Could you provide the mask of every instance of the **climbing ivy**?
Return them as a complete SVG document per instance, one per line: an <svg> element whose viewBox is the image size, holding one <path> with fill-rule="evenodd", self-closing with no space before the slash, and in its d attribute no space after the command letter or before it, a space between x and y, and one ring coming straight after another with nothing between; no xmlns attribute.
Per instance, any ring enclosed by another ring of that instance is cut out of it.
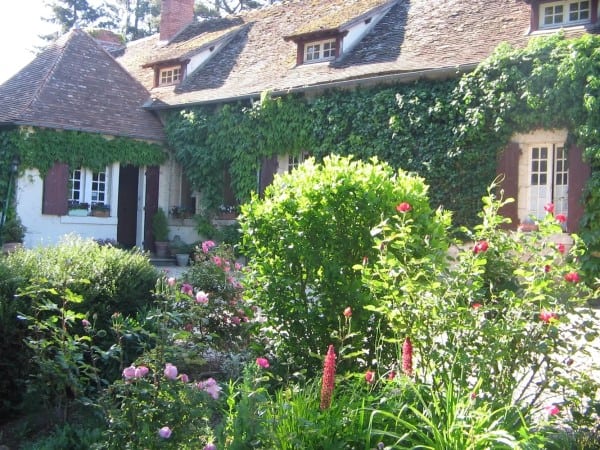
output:
<svg viewBox="0 0 600 450"><path fill-rule="evenodd" d="M43 177L56 161L66 163L72 167L84 167L98 171L103 170L107 165L117 162L135 165L157 165L165 161L167 153L157 144L121 137L110 137L99 134L74 131L37 128L20 128L10 131L2 132L5 144L3 146L5 152L15 152L19 155L22 168L37 168Z"/></svg>
<svg viewBox="0 0 600 450"><path fill-rule="evenodd" d="M172 113L168 119L167 134L192 182L205 193L208 206L216 206L222 199L221 187L225 168L230 167L233 188L239 201L245 201L256 186L256 175L261 157L309 150L318 159L330 153L355 156L365 160L375 155L395 167L419 173L430 186L432 202L454 212L455 224L472 224L487 186L495 176L497 155L507 144L512 134L540 128L565 128L569 130L569 140L584 148L594 171L585 195L586 211L581 226L581 234L594 252L600 251L600 170L600 127L600 37L591 34L569 40L561 32L549 37L533 38L525 48L518 49L502 44L470 74L443 81L425 81L366 89L329 91L314 99L291 95L274 99L265 96L255 104L230 104L219 109L203 107Z"/></svg>
<svg viewBox="0 0 600 450"><path fill-rule="evenodd" d="M74 131L37 128L30 127L0 130L0 199L4 201L7 191L10 163L17 155L20 161L20 169L31 168L37 168L43 178L55 162L67 163L71 167L84 167L98 171L103 170L106 166L116 162L141 166L146 165L158 165L165 161L167 155L161 146L152 143L119 137L109 137L97 134ZM8 216L15 214L11 209ZM13 199L8 202L11 208Z"/></svg>

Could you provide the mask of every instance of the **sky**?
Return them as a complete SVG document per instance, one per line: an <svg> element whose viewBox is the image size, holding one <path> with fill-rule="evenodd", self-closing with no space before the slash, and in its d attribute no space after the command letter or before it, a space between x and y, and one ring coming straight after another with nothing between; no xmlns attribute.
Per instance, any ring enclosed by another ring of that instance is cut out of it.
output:
<svg viewBox="0 0 600 450"><path fill-rule="evenodd" d="M36 47L43 46L47 43L38 37L41 34L48 34L54 30L54 25L44 22L41 17L46 17L50 15L44 4L44 0L1 0L0 13L0 84L5 81L16 73L33 59L35 55Z"/></svg>

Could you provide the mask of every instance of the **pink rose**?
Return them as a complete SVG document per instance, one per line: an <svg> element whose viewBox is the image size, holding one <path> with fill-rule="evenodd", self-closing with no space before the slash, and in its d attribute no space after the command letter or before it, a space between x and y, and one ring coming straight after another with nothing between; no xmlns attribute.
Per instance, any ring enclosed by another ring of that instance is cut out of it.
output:
<svg viewBox="0 0 600 450"><path fill-rule="evenodd" d="M267 367L268 369L270 365L268 359L267 359L263 357L258 357L256 360L256 364L260 367L266 369Z"/></svg>
<svg viewBox="0 0 600 450"><path fill-rule="evenodd" d="M161 438L166 439L170 438L172 431L168 426L165 426L161 428L158 433Z"/></svg>
<svg viewBox="0 0 600 450"><path fill-rule="evenodd" d="M167 284L172 287L175 286L176 282L176 278L174 277L169 277L167 281Z"/></svg>
<svg viewBox="0 0 600 450"><path fill-rule="evenodd" d="M164 373L165 377L171 380L175 380L177 378L178 372L177 367L171 364L172 363L167 363L165 366Z"/></svg>
<svg viewBox="0 0 600 450"><path fill-rule="evenodd" d="M83 327L86 328L90 327L91 325L91 324L88 319L83 319L81 322Z"/></svg>
<svg viewBox="0 0 600 450"><path fill-rule="evenodd" d="M218 399L220 394L221 388L213 378L208 378L207 380L199 382L196 386L200 389L206 391L214 400Z"/></svg>
<svg viewBox="0 0 600 450"><path fill-rule="evenodd" d="M482 305L481 303L480 303L474 303L471 305L473 309L478 309L483 306Z"/></svg>
<svg viewBox="0 0 600 450"><path fill-rule="evenodd" d="M203 253L208 253L211 249L215 247L217 245L211 240L207 240L202 243L202 249Z"/></svg>
<svg viewBox="0 0 600 450"><path fill-rule="evenodd" d="M554 212L554 204L552 203L547 203L544 207L545 211L551 214L555 213Z"/></svg>
<svg viewBox="0 0 600 450"><path fill-rule="evenodd" d="M124 369L122 373L123 377L128 380L131 379L135 378L135 373L136 369L135 366L131 365L131 366Z"/></svg>
<svg viewBox="0 0 600 450"><path fill-rule="evenodd" d="M566 250L565 245L561 243L557 244L557 249L559 253L564 254Z"/></svg>
<svg viewBox="0 0 600 450"><path fill-rule="evenodd" d="M545 410L548 415L553 416L559 414L560 410L558 406L554 404L552 404L544 407Z"/></svg>
<svg viewBox="0 0 600 450"><path fill-rule="evenodd" d="M182 285L181 292L184 294L191 296L193 296L193 288L190 284L186 283L185 283Z"/></svg>
<svg viewBox="0 0 600 450"><path fill-rule="evenodd" d="M375 377L375 373L372 371L368 370L365 374L365 379L368 384L372 384L374 381Z"/></svg>
<svg viewBox="0 0 600 450"><path fill-rule="evenodd" d="M146 366L140 366L135 369L135 378L141 378L148 374L149 370Z"/></svg>
<svg viewBox="0 0 600 450"><path fill-rule="evenodd" d="M217 450L217 448L215 444L213 443L209 443L202 449L205 450Z"/></svg>
<svg viewBox="0 0 600 450"><path fill-rule="evenodd" d="M188 383L189 382L189 378L187 374L181 374L180 376L180 380L184 383Z"/></svg>
<svg viewBox="0 0 600 450"><path fill-rule="evenodd" d="M208 298L208 294L203 291L199 291L196 295L196 303L203 304L207 304L209 299Z"/></svg>
<svg viewBox="0 0 600 450"><path fill-rule="evenodd" d="M351 307L346 307L344 310L343 314L346 318L350 318L352 315L352 311Z"/></svg>

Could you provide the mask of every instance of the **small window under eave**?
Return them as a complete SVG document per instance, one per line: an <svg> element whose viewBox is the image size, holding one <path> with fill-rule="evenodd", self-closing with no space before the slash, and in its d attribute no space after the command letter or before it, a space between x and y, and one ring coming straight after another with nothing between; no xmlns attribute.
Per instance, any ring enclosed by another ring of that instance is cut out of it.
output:
<svg viewBox="0 0 600 450"><path fill-rule="evenodd" d="M179 84L183 77L183 72L181 66L173 66L169 67L163 67L158 69L158 81L157 86L163 86Z"/></svg>
<svg viewBox="0 0 600 450"><path fill-rule="evenodd" d="M532 2L532 16L531 27L532 31L541 30L550 30L565 27L588 25L597 21L598 9L597 11L598 0L556 0L552 1L542 0L536 2Z"/></svg>

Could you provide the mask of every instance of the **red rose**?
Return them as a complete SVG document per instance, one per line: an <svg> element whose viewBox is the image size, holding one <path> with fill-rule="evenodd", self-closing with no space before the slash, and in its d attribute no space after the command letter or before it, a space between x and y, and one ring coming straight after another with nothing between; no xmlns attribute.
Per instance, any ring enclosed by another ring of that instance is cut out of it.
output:
<svg viewBox="0 0 600 450"><path fill-rule="evenodd" d="M405 213L411 210L412 208L410 204L406 202L402 202L396 206L396 210L401 213Z"/></svg>
<svg viewBox="0 0 600 450"><path fill-rule="evenodd" d="M541 311L539 315L540 320L541 320L547 323L550 323L551 321L558 320L558 314L554 312L548 311Z"/></svg>
<svg viewBox="0 0 600 450"><path fill-rule="evenodd" d="M565 223L567 220L566 216L563 214L557 214L555 217L556 220L560 223Z"/></svg>
<svg viewBox="0 0 600 450"><path fill-rule="evenodd" d="M580 278L577 272L570 272L566 274L565 273L564 279L568 282L574 283L578 283L580 280Z"/></svg>
<svg viewBox="0 0 600 450"><path fill-rule="evenodd" d="M476 254L487 251L489 247L487 241L483 240L484 241L480 241L474 246L473 251Z"/></svg>

